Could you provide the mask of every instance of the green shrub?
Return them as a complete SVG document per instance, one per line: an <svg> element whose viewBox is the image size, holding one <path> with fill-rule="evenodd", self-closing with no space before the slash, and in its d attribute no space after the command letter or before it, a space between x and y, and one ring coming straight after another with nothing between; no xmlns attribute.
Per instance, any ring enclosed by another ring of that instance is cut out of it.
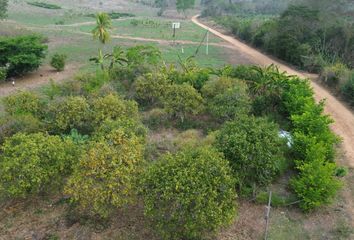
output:
<svg viewBox="0 0 354 240"><path fill-rule="evenodd" d="M166 155L161 159L150 166L142 176L141 186L141 193L143 198L145 213L150 218L161 235L163 239L205 239L210 233L214 233L221 227L230 223L234 217L235 213L235 202L236 194L234 190L235 181L234 180L227 162L220 153L211 148L199 148L197 149L187 149L174 155Z"/></svg>
<svg viewBox="0 0 354 240"><path fill-rule="evenodd" d="M326 67L322 70L320 78L323 83L331 87L335 90L339 90L339 87L343 85L346 81L347 82L350 77L350 71L345 65L340 63L335 63L337 64L331 65Z"/></svg>
<svg viewBox="0 0 354 240"><path fill-rule="evenodd" d="M334 176L336 167L334 163L326 162L322 155L322 158L317 157L311 161L304 162L298 166L298 170L300 171L299 176L292 179L291 184L292 188L300 199L300 207L305 211L309 211L322 205L331 203L341 185L340 181Z"/></svg>
<svg viewBox="0 0 354 240"><path fill-rule="evenodd" d="M61 9L61 7L57 5L53 4L49 4L49 3L34 1L36 2L27 2L27 4L38 7L49 9L55 10L57 9Z"/></svg>
<svg viewBox="0 0 354 240"><path fill-rule="evenodd" d="M0 66L6 66L8 63L9 67L7 73L8 77L22 75L35 70L40 66L42 60L45 56L45 51L47 50L47 46L43 44L44 40L41 36L35 35L23 35L25 36L9 37L0 37Z"/></svg>
<svg viewBox="0 0 354 240"><path fill-rule="evenodd" d="M68 57L64 54L61 54L57 53L53 55L50 63L52 67L56 69L58 71L63 71L65 67L65 62L67 58Z"/></svg>
<svg viewBox="0 0 354 240"><path fill-rule="evenodd" d="M154 74L148 73L150 74L145 74L144 76L137 79L134 84L135 84L136 97L138 101L145 105L154 105L160 102L162 99L166 94L170 85L169 81L168 81L164 75Z"/></svg>
<svg viewBox="0 0 354 240"><path fill-rule="evenodd" d="M74 128L79 130L88 131L90 125L89 121L90 117L90 112L89 105L86 99L83 97L76 96L78 97L72 97L60 98L55 100L49 104L46 116L48 123L48 128L55 132L65 133L69 131Z"/></svg>
<svg viewBox="0 0 354 240"><path fill-rule="evenodd" d="M81 210L91 215L98 215L104 218L108 217L113 210L118 207L122 207L134 201L135 180L139 173L140 166L143 160L143 148L138 137L132 135L129 137L120 129L112 132L104 138L90 144L89 148L80 160L68 182L64 192L70 195L73 201L76 202Z"/></svg>
<svg viewBox="0 0 354 240"><path fill-rule="evenodd" d="M217 119L222 121L231 120L238 116L249 113L251 109L251 102L247 92L247 86L244 82L239 82L239 84L233 87L226 90L222 93L217 95L211 99L207 101L207 106L210 113Z"/></svg>
<svg viewBox="0 0 354 240"><path fill-rule="evenodd" d="M74 158L78 155L72 142L66 141L62 141L59 137L46 135L42 133L28 134L19 133L7 139L1 148L2 155L0 157L0 190L6 195L14 197L25 197L29 195L50 191L54 187L60 187L64 176L71 172L71 167L76 159Z"/></svg>
<svg viewBox="0 0 354 240"><path fill-rule="evenodd" d="M167 127L168 123L168 113L163 109L159 108L155 108L147 112L145 117L144 122L149 128L155 130L160 128Z"/></svg>
<svg viewBox="0 0 354 240"><path fill-rule="evenodd" d="M37 115L41 113L43 105L38 95L32 92L28 91L21 91L14 94L8 96L3 99L3 101L4 107L6 112L11 115L26 114L30 114Z"/></svg>
<svg viewBox="0 0 354 240"><path fill-rule="evenodd" d="M278 126L264 118L248 117L245 116L233 121L225 123L221 130L217 133L216 142L216 147L224 154L225 158L229 161L234 173L238 180L239 189L243 191L250 187L256 190L255 187L260 186L265 186L269 185L284 167L284 162L283 149L284 143L278 134Z"/></svg>
<svg viewBox="0 0 354 240"><path fill-rule="evenodd" d="M114 120L126 118L131 118L138 119L138 107L136 101L130 101L122 99L121 97L115 94L110 94L103 97L96 98L92 100L92 122L94 126L99 126L103 121L108 119L110 120Z"/></svg>
<svg viewBox="0 0 354 240"><path fill-rule="evenodd" d="M199 113L203 110L203 99L201 95L190 85L185 83L180 85L175 84L170 87L164 99L163 103L166 110L169 114L180 119L182 123L188 115L195 115Z"/></svg>
<svg viewBox="0 0 354 240"><path fill-rule="evenodd" d="M344 97L348 103L352 106L354 106L354 74L353 72L351 79L348 80L342 87L341 92Z"/></svg>
<svg viewBox="0 0 354 240"><path fill-rule="evenodd" d="M8 72L7 67L0 67L0 83L5 82L5 81L7 78L7 70Z"/></svg>
<svg viewBox="0 0 354 240"><path fill-rule="evenodd" d="M0 118L0 145L4 142L6 138L10 137L15 134L20 132L23 133L33 133L40 132L44 131L44 124L37 118L30 114L22 114L20 115L9 115L2 118Z"/></svg>

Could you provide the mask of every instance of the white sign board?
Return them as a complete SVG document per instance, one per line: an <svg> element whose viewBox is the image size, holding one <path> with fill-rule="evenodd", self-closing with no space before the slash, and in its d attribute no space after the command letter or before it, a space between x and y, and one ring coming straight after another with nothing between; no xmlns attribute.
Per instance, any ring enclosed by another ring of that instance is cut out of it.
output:
<svg viewBox="0 0 354 240"><path fill-rule="evenodd" d="M179 29L180 27L180 22L174 22L176 23L172 23L172 28L175 29Z"/></svg>

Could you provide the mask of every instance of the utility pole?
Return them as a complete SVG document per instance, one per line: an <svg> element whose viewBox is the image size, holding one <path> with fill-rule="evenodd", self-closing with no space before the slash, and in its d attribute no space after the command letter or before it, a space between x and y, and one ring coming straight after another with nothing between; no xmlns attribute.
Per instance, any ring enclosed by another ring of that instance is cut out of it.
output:
<svg viewBox="0 0 354 240"><path fill-rule="evenodd" d="M209 29L207 30L206 43L207 41L206 46L206 55L210 54L209 53Z"/></svg>
<svg viewBox="0 0 354 240"><path fill-rule="evenodd" d="M268 236L269 223L269 219L271 207L271 203L272 193L270 190L269 195L269 197L268 204L266 208L265 220L266 220L265 236L264 239L267 240Z"/></svg>

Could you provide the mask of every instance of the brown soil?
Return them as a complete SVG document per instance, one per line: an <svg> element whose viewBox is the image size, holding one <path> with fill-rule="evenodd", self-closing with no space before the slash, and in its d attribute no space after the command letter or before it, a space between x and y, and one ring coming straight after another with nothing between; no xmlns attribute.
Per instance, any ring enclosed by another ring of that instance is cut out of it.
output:
<svg viewBox="0 0 354 240"><path fill-rule="evenodd" d="M51 79L55 82L59 82L66 79L71 78L80 67L76 64L71 64L66 67L64 71L60 72L54 71L49 65L40 67L40 69L35 72L28 74L20 78L15 78L15 86L13 86L11 81L1 84L0 85L0 98L9 95L15 91L24 90L34 89L44 84L48 83Z"/></svg>

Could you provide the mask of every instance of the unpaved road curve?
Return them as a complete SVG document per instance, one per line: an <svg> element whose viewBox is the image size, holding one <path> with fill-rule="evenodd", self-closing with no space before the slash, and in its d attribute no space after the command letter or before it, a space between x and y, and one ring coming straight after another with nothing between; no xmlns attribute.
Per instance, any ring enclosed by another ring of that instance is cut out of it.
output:
<svg viewBox="0 0 354 240"><path fill-rule="evenodd" d="M315 82L311 81L311 85L315 93L316 100L326 99L325 112L331 116L336 121L332 126L332 130L342 138L342 145L347 162L350 167L354 167L354 116L352 112L326 90ZM281 63L276 61L245 44L234 38L221 33L205 25L198 20L199 15L192 17L192 21L196 24L205 29L209 29L210 32L233 45L235 49L249 55L249 58L256 64L266 66L273 64L277 65L281 71L285 71L289 74L298 76L302 78L307 78L309 75L303 73L295 70Z"/></svg>

